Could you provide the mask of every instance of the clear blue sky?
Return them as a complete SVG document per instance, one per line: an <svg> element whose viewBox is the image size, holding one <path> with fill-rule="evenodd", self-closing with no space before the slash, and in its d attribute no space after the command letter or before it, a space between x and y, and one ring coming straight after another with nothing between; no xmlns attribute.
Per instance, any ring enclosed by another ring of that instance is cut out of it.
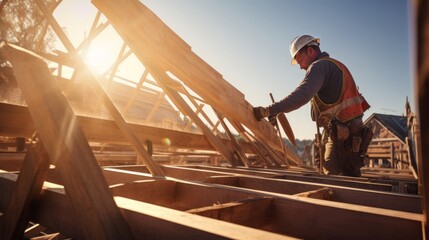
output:
<svg viewBox="0 0 429 240"><path fill-rule="evenodd" d="M190 45L195 53L222 74L224 78L244 94L248 102L255 106L265 106L271 103L269 96L270 91L278 101L292 92L302 79L305 73L299 66L290 64L289 43L296 35L308 34L321 38L321 49L348 66L361 91L372 107L366 114L364 119L374 113L401 115L404 111L405 99L408 95L412 108L415 108L412 82L413 76L412 48L410 7L408 1L401 0L228 0L141 0L174 31ZM313 139L316 130L314 124L310 119L308 103L302 109L286 114L298 139ZM63 1L75 4L76 9L81 8L77 1ZM66 29L72 29L65 23ZM89 18L88 29L92 20Z"/></svg>
<svg viewBox="0 0 429 240"><path fill-rule="evenodd" d="M321 49L346 64L353 75L361 91L372 107L365 117L375 112L380 113L400 115L404 112L404 106L406 95L413 104L412 87L411 43L410 34L411 26L408 2L404 0L280 0L147 0L143 2L192 47L193 51L221 73L225 79L246 95L246 99L254 106L270 104L269 92L272 92L277 101L294 90L306 73L297 66L290 64L289 43L296 35L308 34L321 38ZM287 115L298 139L313 138L316 129L309 117L309 104Z"/></svg>

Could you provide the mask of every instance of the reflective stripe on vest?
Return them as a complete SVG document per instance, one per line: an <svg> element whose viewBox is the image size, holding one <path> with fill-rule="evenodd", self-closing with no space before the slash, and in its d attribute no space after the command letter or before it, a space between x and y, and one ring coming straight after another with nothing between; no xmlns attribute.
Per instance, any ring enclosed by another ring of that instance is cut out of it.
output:
<svg viewBox="0 0 429 240"><path fill-rule="evenodd" d="M320 113L320 115L323 115L328 114L334 116L338 116L338 113L343 110L354 105L358 105L362 104L365 100L362 96L359 95L352 98L347 99L336 105Z"/></svg>
<svg viewBox="0 0 429 240"><path fill-rule="evenodd" d="M327 104L322 101L317 95L312 99L315 101L311 101L315 104L315 109L318 110L316 116L320 116L319 117L328 115L332 117L335 117L339 120L344 122L350 120L359 116L370 107L366 101L361 95L358 91L352 76L344 64L334 59L330 58L320 58L322 59L331 61L339 67L343 74L342 87L339 99L335 103L331 104Z"/></svg>

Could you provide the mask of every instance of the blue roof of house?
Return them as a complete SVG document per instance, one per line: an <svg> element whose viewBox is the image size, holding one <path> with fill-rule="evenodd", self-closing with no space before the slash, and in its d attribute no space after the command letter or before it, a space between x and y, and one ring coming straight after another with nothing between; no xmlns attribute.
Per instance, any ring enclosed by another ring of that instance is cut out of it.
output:
<svg viewBox="0 0 429 240"><path fill-rule="evenodd" d="M392 133L402 141L405 142L405 138L406 138L408 134L407 125L407 117L403 116L391 115L386 114L374 113L365 121L365 123L369 122L371 119L375 119Z"/></svg>

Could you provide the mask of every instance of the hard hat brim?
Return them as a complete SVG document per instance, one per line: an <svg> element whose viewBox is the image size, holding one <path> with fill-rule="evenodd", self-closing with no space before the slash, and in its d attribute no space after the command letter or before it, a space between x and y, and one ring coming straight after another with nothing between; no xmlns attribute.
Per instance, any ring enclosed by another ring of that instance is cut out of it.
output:
<svg viewBox="0 0 429 240"><path fill-rule="evenodd" d="M292 65L297 64L297 62L295 58L296 54L303 48L307 46L319 46L320 44L320 38L314 38L312 39L307 42L306 41L304 45L303 43L303 46L298 49L297 48L295 52L294 52L292 56L291 63Z"/></svg>

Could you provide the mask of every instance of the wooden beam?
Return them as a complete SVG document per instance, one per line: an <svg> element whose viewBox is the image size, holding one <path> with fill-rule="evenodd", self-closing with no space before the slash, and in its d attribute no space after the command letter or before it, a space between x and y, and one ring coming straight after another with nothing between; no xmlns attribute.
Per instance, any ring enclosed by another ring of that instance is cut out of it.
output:
<svg viewBox="0 0 429 240"><path fill-rule="evenodd" d="M200 105L196 105L196 108L195 115L198 115L201 111L204 106L204 104L198 104ZM190 119L190 120L186 125L184 128L184 130L189 130L191 127L193 123L192 119ZM212 132L216 132L214 131L212 130Z"/></svg>
<svg viewBox="0 0 429 240"><path fill-rule="evenodd" d="M25 231L24 238L29 239L30 239L39 235L41 232L46 230L46 227L42 226L39 224L33 224L32 226L28 227Z"/></svg>
<svg viewBox="0 0 429 240"><path fill-rule="evenodd" d="M227 203L219 204L215 204L211 206L204 207L192 209L185 212L229 222L246 226L254 228L263 228L269 222L270 216L272 204L272 198L268 197L256 197Z"/></svg>
<svg viewBox="0 0 429 240"><path fill-rule="evenodd" d="M175 148L183 148L197 150L215 150L203 135L184 132L155 127L136 124L128 124L142 143L148 140L152 141L154 145L164 145L164 139L170 139L170 147ZM27 107L3 103L0 103L0 130L0 134L4 136L19 137L31 137L35 130L34 124ZM114 121L81 116L77 116L77 121L82 129L88 141L109 143L128 144L128 140L123 134ZM248 144L242 142L242 146L246 153L254 153ZM222 144L227 145L231 145L230 140L222 139Z"/></svg>
<svg viewBox="0 0 429 240"><path fill-rule="evenodd" d="M186 102L180 95L179 93L169 88L168 86L171 81L169 76L165 72L158 68L154 66L150 65L146 65L150 72L154 77L163 89L164 91L179 109L184 113L189 116L200 129L204 135L207 139L219 153L225 157L232 165L235 165L235 156L230 146L223 145L219 137L214 135L210 130L199 117L195 114L191 108Z"/></svg>
<svg viewBox="0 0 429 240"><path fill-rule="evenodd" d="M85 51L87 51L88 47L94 38L99 34L106 28L111 24L107 21L98 25L99 20L101 16L101 13L99 12L98 11L95 17L88 36L84 39L76 49L77 51L83 50L83 56L85 56Z"/></svg>
<svg viewBox="0 0 429 240"><path fill-rule="evenodd" d="M244 188L248 188L258 190L288 194L294 194L306 191L311 191L326 187L332 189L335 193L332 200L335 201L362 205L417 213L422 212L419 204L422 199L418 196L390 193L368 190L322 184L276 179L269 179L245 177L220 177L212 178L209 176L218 176L225 175L225 172L208 172L205 170L201 173L197 170L193 172L182 171L183 167L176 170L177 167L169 167L165 166L164 169L168 176L177 177L184 179L200 179L204 176L201 174L206 174L205 181L212 183L223 184ZM132 168L130 167L126 169L132 170Z"/></svg>
<svg viewBox="0 0 429 240"><path fill-rule="evenodd" d="M54 233L50 234L47 234L42 236L34 237L33 236L32 240L53 240L57 239L60 235L59 233Z"/></svg>
<svg viewBox="0 0 429 240"><path fill-rule="evenodd" d="M251 167L251 164L245 153L241 147L240 143L239 143L235 137L229 129L224 120L223 121L223 116L222 116L214 109L213 109L216 114L218 118L220 123L221 123L223 128L226 132L228 136L233 144L237 157L236 159L238 163L234 164L237 165L242 165L243 167L243 163L246 167ZM238 162L238 160L241 160L241 162Z"/></svg>
<svg viewBox="0 0 429 240"><path fill-rule="evenodd" d="M212 128L212 133L216 132L220 135L223 134L219 131L218 126L218 124L214 124L207 114L204 112L202 108L205 106L205 101L200 104L198 104L195 97L181 84L180 85L178 88L180 92L185 94L188 98L191 103L198 109L196 110L197 116L201 111L202 116L205 118L208 123ZM220 121L216 122L219 123Z"/></svg>
<svg viewBox="0 0 429 240"><path fill-rule="evenodd" d="M131 96L129 99L129 100L123 110L122 113L126 115L128 111L133 104L136 98L140 92L143 85L146 80L148 73L147 69L146 68L142 75Z"/></svg>
<svg viewBox="0 0 429 240"><path fill-rule="evenodd" d="M31 206L29 205L36 200L39 196L48 171L50 163L48 154L41 143L37 143L28 145L27 152L16 184L14 190L9 199L9 204L5 212L0 225L0 233L1 239L7 240L10 239L22 239L29 220Z"/></svg>
<svg viewBox="0 0 429 240"><path fill-rule="evenodd" d="M245 240L270 239L295 239L290 237L239 225L200 216L131 199L117 196L115 200L135 236L135 239L241 239ZM33 212L31 218L52 230L60 232L66 236L75 239L81 239L84 237L82 232L78 227L78 222L74 216L70 201L61 186L45 182L44 191L38 202L38 210ZM8 173L0 173L0 208L1 212L4 208L4 197L10 194L11 188L16 180L16 175Z"/></svg>
<svg viewBox="0 0 429 240"><path fill-rule="evenodd" d="M417 71L415 74L417 80L414 84L414 89L416 90L417 110L418 108L417 116L420 116L418 121L421 125L419 131L416 132L418 139L422 140L414 142L417 156L418 168L419 173L418 174L420 189L423 199L422 203L424 216L423 226L423 230L425 234L425 238L429 238L429 173L427 160L429 157L429 134L429 113L426 106L429 101L429 38L428 34L429 22L429 17L427 13L429 10L429 3L426 1L418 1L413 5L416 19L414 19L417 25L417 37L416 35L417 45L416 53Z"/></svg>
<svg viewBox="0 0 429 240"><path fill-rule="evenodd" d="M115 76L120 64L123 62L123 58L125 54L125 51L127 47L126 43L124 42L118 54L117 58L111 67L109 75L109 77L107 80L107 84L106 88L108 92L109 91L111 87L111 84Z"/></svg>
<svg viewBox="0 0 429 240"><path fill-rule="evenodd" d="M54 164L64 180L71 203L85 232L85 238L92 239L101 237L107 239L117 239L125 236L132 238L130 230L115 204L99 167L84 135L78 125L73 111L52 77L46 64L42 59L18 47L4 44L0 47L0 53L12 64L16 79L29 108L30 113L40 137L43 142L52 164Z"/></svg>
<svg viewBox="0 0 429 240"><path fill-rule="evenodd" d="M225 203L260 196L273 197L269 221L262 229L275 233L306 239L381 239L385 238L392 239L422 239L421 225L422 215L378 208L369 207L301 197L262 191L245 189L229 186L224 186L171 179L174 185L175 193L165 191L176 198L169 206L179 209L191 209L221 203ZM186 225L192 228L196 235L200 234L201 229L199 224L210 224L211 233L223 235L224 231L219 225L207 218L200 219L192 224L188 220L188 215L181 211L175 212L165 212L158 206L153 207L147 203L129 199L124 202L117 202L121 197L117 196L115 201L121 208L124 215L137 237L146 236L139 233L144 232L150 236L157 234L163 234L164 238L170 238L174 235L176 239L190 238L179 234L176 227ZM79 231L69 233L70 229L74 228L75 224L70 217L70 207L66 199L62 198L63 191L57 187L51 186L52 190L46 190L39 202L40 211L35 213L34 219L49 228L62 233L73 238L78 238ZM10 181L0 176L0 187L6 191L9 185L14 183ZM308 222L312 223L312 231L308 231ZM196 191L202 198L195 199ZM153 185L153 190L158 189L159 185ZM139 198L141 194L137 192L134 197ZM136 184L134 190L139 189L139 184ZM170 225L164 225L167 218ZM146 183L146 187L150 188L151 183ZM0 201L0 211L4 207ZM349 224L356 220L359 224ZM131 198L133 190L130 189L129 193ZM0 196L9 192L0 192ZM165 180L159 180L156 182L165 182ZM64 225L65 220L70 223ZM154 216L148 219L148 215ZM234 225L239 229L240 225ZM69 228L68 232L64 228ZM140 174L149 176L149 174Z"/></svg>
<svg viewBox="0 0 429 240"><path fill-rule="evenodd" d="M294 194L294 196L312 198L326 200L331 200L333 195L334 195L334 191L332 189L326 188L322 188L320 189L314 190L300 193Z"/></svg>
<svg viewBox="0 0 429 240"><path fill-rule="evenodd" d="M197 166L189 166L198 169L204 169L218 171L241 174L247 174L258 175L258 171L265 175L270 174L274 178L279 179L283 179L301 181L307 182L327 184L350 187L373 190L392 192L392 184L372 183L367 180L369 179L349 178L343 178L328 176L324 176L313 174L301 174L273 169L265 169L253 168L252 170L241 168L228 168L212 166L204 166L201 165Z"/></svg>
<svg viewBox="0 0 429 240"><path fill-rule="evenodd" d="M150 239L238 239L248 240L271 239L275 240L280 239L296 239L286 235L281 235L264 231L258 229L230 223L179 211L121 197L115 197L116 202L123 210L127 219L131 222L131 226L139 232L135 233L140 236L146 236ZM141 226L144 222L146 227Z"/></svg>
<svg viewBox="0 0 429 240"><path fill-rule="evenodd" d="M335 193L331 197L332 201L393 210L415 213L421 213L422 211L420 204L422 199L419 195L404 194L351 187L335 185L335 183L327 184L305 181L305 177L301 181L282 179L272 179L273 175L264 172L252 171L243 172L240 174L229 173L221 170L194 169L186 167L168 166L163 166L163 169L167 176L179 179L188 180L196 180L216 184L227 185L242 188L292 195L324 188L332 189ZM106 171L114 172L118 174L117 179L126 178L126 173L139 172L148 172L140 166L118 166L116 167L105 168Z"/></svg>
<svg viewBox="0 0 429 240"><path fill-rule="evenodd" d="M88 83L95 91L114 120L123 133L127 138L136 151L146 164L153 175L164 176L160 169L158 165L154 163L151 157L146 151L133 132L127 124L125 120L120 113L104 90L100 85L97 80L94 76L89 70L84 63L83 59L79 56L75 48L51 13L47 11L45 4L39 0L35 0L38 6L42 12L61 41L69 52L75 59L78 63L79 71L82 71L82 75L89 80Z"/></svg>
<svg viewBox="0 0 429 240"><path fill-rule="evenodd" d="M145 6L141 2L132 0L119 2L110 0L92 0L93 4L108 18L114 28L135 54L145 66L154 65L164 71L169 71L205 100L210 105L227 117L244 124L270 145L281 149L275 130L266 120L259 122L254 118L248 116L253 116L252 105L246 101L243 94L222 78L222 76L194 53L191 50L190 46L179 37L152 12ZM129 24L131 18L134 24Z"/></svg>

